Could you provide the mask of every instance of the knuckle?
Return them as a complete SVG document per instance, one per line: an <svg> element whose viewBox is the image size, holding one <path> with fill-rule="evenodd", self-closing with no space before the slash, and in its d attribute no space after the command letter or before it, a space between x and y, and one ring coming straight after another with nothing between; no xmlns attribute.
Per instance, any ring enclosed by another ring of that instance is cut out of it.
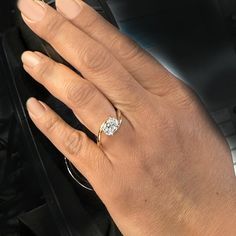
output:
<svg viewBox="0 0 236 236"><path fill-rule="evenodd" d="M182 82L178 79L172 74L168 71L164 69L160 69L162 70L158 70L158 74L159 80L158 86L155 87L155 90L157 94L161 97L166 97L171 96L179 92L180 86Z"/></svg>
<svg viewBox="0 0 236 236"><path fill-rule="evenodd" d="M37 66L35 70L36 70L37 76L41 78L42 79L46 79L52 75L56 65L56 63L52 61L47 58L43 59L42 63L41 63Z"/></svg>
<svg viewBox="0 0 236 236"><path fill-rule="evenodd" d="M66 152L67 153L72 156L77 156L82 153L81 152L81 151L83 144L84 137L83 137L82 133L78 132L79 131L74 131L67 137L64 143L64 147Z"/></svg>
<svg viewBox="0 0 236 236"><path fill-rule="evenodd" d="M182 82L181 82L178 87L178 89L175 93L175 104L184 109L188 109L192 108L197 100L197 96L191 88L186 85ZM172 95L173 97L173 94Z"/></svg>
<svg viewBox="0 0 236 236"><path fill-rule="evenodd" d="M194 108L194 103L195 105L193 97L188 95L187 96L185 95L183 96L182 96L176 99L177 105L179 105L184 109L190 110L193 106Z"/></svg>
<svg viewBox="0 0 236 236"><path fill-rule="evenodd" d="M50 116L50 117L46 119L44 123L44 127L47 133L52 133L59 129L59 118L56 116Z"/></svg>
<svg viewBox="0 0 236 236"><path fill-rule="evenodd" d="M94 31L94 27L99 19L97 12L94 13L93 11L92 13L87 15L85 19L84 19L82 23L83 23L83 29L89 32L93 32Z"/></svg>
<svg viewBox="0 0 236 236"><path fill-rule="evenodd" d="M145 92L144 93L140 92L141 93L132 94L132 101L136 101L134 102L130 102L130 100L128 100L125 102L123 102L122 106L126 109L130 110L128 111L134 114L143 114L143 112L147 113L145 112L149 109L146 109L147 104L149 104L149 98L148 96L149 94ZM125 88L128 92L129 90L131 95L132 91L135 91L136 87L132 87L132 83L128 88ZM121 92L121 96L123 96L122 91ZM147 114L149 114L148 112Z"/></svg>
<svg viewBox="0 0 236 236"><path fill-rule="evenodd" d="M142 55L141 53L142 51L141 47L134 41L128 37L126 36L118 36L114 38L112 44L112 50L116 52L117 52L120 57L126 60L134 60L138 55Z"/></svg>
<svg viewBox="0 0 236 236"><path fill-rule="evenodd" d="M47 40L48 41L53 41L55 40L57 36L61 34L61 35L66 34L66 31L68 23L63 17L53 17L55 18L51 18L51 20L47 22L47 23L44 28L45 36L45 37Z"/></svg>
<svg viewBox="0 0 236 236"><path fill-rule="evenodd" d="M92 98L94 97L95 91L93 87L93 86L86 82L83 83L83 84L71 82L68 87L67 90L66 95L67 93L67 98L72 107L76 109L77 108L83 109L83 108L88 106L89 103L93 100Z"/></svg>
<svg viewBox="0 0 236 236"><path fill-rule="evenodd" d="M107 70L113 59L111 55L104 47L100 45L96 45L92 46L90 44L90 46L83 49L80 53L80 57L82 62L87 69L93 71L93 72L97 72ZM96 48L96 50L91 50L91 48Z"/></svg>

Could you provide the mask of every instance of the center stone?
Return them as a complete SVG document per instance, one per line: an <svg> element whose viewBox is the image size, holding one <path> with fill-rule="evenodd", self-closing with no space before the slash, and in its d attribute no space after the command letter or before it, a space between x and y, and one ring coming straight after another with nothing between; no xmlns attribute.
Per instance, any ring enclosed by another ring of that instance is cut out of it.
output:
<svg viewBox="0 0 236 236"><path fill-rule="evenodd" d="M106 135L110 136L114 135L114 134L118 129L120 125L120 123L116 118L110 117L109 117L106 122L102 125L102 130Z"/></svg>

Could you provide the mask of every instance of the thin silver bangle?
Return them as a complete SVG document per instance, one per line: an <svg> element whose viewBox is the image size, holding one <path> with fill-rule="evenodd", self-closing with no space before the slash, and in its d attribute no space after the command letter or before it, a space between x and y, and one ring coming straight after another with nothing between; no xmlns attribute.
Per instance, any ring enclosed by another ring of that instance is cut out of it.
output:
<svg viewBox="0 0 236 236"><path fill-rule="evenodd" d="M73 173L70 167L72 164L65 156L65 162L67 170L70 175L79 185L87 190L91 191L95 191L93 189L85 185L79 181L79 177L76 177Z"/></svg>

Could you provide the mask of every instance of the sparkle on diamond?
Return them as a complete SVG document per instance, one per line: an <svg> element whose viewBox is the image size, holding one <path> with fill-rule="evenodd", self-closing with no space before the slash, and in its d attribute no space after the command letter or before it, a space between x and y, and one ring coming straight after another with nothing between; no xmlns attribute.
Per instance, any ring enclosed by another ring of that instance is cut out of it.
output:
<svg viewBox="0 0 236 236"><path fill-rule="evenodd" d="M120 125L118 120L114 118L110 117L103 125L102 129L105 134L109 136L114 135L114 133L118 130L119 126Z"/></svg>

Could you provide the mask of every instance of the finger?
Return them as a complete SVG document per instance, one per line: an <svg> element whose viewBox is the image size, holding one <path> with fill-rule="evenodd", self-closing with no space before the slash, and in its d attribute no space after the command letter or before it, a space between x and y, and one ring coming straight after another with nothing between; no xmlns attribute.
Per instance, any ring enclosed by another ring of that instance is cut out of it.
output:
<svg viewBox="0 0 236 236"><path fill-rule="evenodd" d="M85 78L93 82L99 90L101 90L110 101L127 116L126 113L134 111L136 112L137 108L143 107L143 100L146 98L144 89L124 68L110 52L104 47L91 38L68 21L57 12L46 4L30 0L20 0L19 7L24 15L24 20L32 30L48 42L71 64L82 73ZM31 18L30 20L26 18Z"/></svg>
<svg viewBox="0 0 236 236"><path fill-rule="evenodd" d="M112 53L133 76L145 89L157 94L163 94L171 85L173 86L178 82L171 73L166 70L163 66L159 64L155 58L154 58L128 37L118 31L118 29L108 22L90 6L81 0L57 0L56 3L57 9L76 26L78 27L94 39L109 49Z"/></svg>
<svg viewBox="0 0 236 236"><path fill-rule="evenodd" d="M101 125L108 116L116 117L116 113L114 108L104 95L90 82L83 79L77 74L64 65L57 63L48 57L38 52L35 53L31 52L25 52L22 56L23 65L25 69L33 78L44 86L49 92L60 100L69 107L70 107L76 116L90 131L97 135Z"/></svg>
<svg viewBox="0 0 236 236"><path fill-rule="evenodd" d="M52 110L44 103L38 101L34 98L30 98L27 102L27 107L29 114L31 118L34 123L45 136L57 147L59 151L71 161L75 166L89 181L94 187L104 182L111 170L111 163L107 157L104 154L101 149L98 148L96 144L91 141L85 134L79 131L72 128L66 123Z"/></svg>

